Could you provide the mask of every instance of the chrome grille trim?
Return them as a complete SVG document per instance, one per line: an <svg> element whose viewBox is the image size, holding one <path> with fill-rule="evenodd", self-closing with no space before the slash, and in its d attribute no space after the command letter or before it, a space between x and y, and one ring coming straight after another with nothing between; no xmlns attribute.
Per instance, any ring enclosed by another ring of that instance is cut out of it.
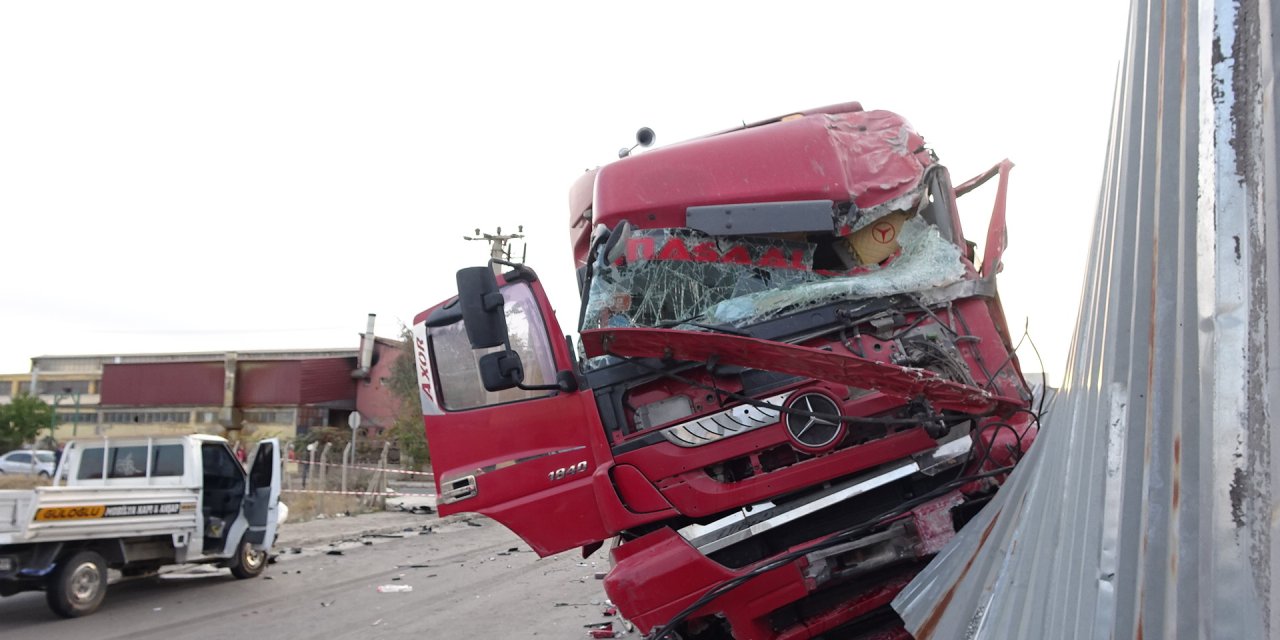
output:
<svg viewBox="0 0 1280 640"><path fill-rule="evenodd" d="M782 411L746 404L724 410L720 412L663 429L660 433L669 442L678 446L688 448L702 446L729 437L778 423ZM790 396L791 391L762 399L762 403L780 408Z"/></svg>

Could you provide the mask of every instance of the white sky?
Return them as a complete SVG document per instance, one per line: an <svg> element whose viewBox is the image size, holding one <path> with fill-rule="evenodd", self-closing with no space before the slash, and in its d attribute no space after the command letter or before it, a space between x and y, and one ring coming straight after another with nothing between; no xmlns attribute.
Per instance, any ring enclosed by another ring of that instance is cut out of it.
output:
<svg viewBox="0 0 1280 640"><path fill-rule="evenodd" d="M391 336L416 313L453 293L455 269L484 262L488 246L461 240L476 228L525 226L531 265L540 272L567 331L576 319L577 297L567 233L567 189L584 169L611 161L641 125L655 129L659 146L771 116L853 99L907 116L960 182L1007 156L1015 161L1009 211L1010 245L999 287L1013 332L1020 335L1026 316L1053 380L1061 378L1074 322L1105 151L1116 67L1122 51L1128 4L1117 0L1082 0L1075 3L850 1L827 3L583 2L552 10L548 3L308 2L7 2L0 5L0 353L0 372L26 372L32 355L355 346L367 312L379 313L379 334ZM985 238L989 200L960 200L968 237ZM1026 350L1024 370L1040 369Z"/></svg>

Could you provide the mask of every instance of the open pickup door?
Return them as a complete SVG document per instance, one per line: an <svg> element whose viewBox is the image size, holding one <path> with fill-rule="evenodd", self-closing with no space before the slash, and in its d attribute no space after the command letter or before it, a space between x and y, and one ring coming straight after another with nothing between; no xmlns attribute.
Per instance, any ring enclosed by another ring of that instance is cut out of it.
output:
<svg viewBox="0 0 1280 640"><path fill-rule="evenodd" d="M544 290L531 271L522 268L496 283L489 274L484 293L475 291L463 271L459 273L461 299L453 299L415 317L415 352L425 426L438 493L438 513L478 512L503 523L543 556L600 541L608 537L595 502L591 476L609 456L590 391L578 391L572 359ZM484 359L502 354L503 372L522 367L521 385L493 391L493 369L485 367ZM482 323L464 321L461 308L483 298L489 310ZM469 336L481 323L501 343L475 349Z"/></svg>
<svg viewBox="0 0 1280 640"><path fill-rule="evenodd" d="M281 459L278 439L270 438L262 441L258 444L252 459L243 506L243 512L248 523L247 540L258 550L269 550L276 537L279 508Z"/></svg>

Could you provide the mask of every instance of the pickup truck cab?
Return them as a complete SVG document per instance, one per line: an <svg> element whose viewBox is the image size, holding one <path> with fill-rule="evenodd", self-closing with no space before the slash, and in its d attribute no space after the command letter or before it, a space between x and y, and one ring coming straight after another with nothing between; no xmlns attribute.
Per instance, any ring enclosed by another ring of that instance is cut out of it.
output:
<svg viewBox="0 0 1280 640"><path fill-rule="evenodd" d="M236 459L226 439L205 435L170 437L78 440L67 445L53 486L0 492L0 597L32 590L44 590L51 610L67 618L91 614L100 606L106 593L109 567L129 576L152 574L165 564L210 563L228 567L238 579L260 576L286 507L279 502L281 457L278 439L261 441L247 469Z"/></svg>

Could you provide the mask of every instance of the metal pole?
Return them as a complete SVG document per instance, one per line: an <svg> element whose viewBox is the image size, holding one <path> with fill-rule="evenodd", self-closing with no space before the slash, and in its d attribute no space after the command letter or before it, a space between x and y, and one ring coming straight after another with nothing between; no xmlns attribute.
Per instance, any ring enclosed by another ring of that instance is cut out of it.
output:
<svg viewBox="0 0 1280 640"><path fill-rule="evenodd" d="M53 440L56 427L56 410L58 403L64 396L56 392L54 395L51 411L50 424L50 432L49 436L51 440Z"/></svg>
<svg viewBox="0 0 1280 640"><path fill-rule="evenodd" d="M361 504L374 505L379 497L377 495L380 490L385 492L384 486L385 480L385 467L388 450L389 451L390 443L385 443L382 455L379 462L380 470L375 470L371 475L366 487L365 495L360 497Z"/></svg>
<svg viewBox="0 0 1280 640"><path fill-rule="evenodd" d="M354 441L353 441L344 448L343 457L343 464L341 474L341 491L346 492L348 487L348 470L352 456Z"/></svg>
<svg viewBox="0 0 1280 640"><path fill-rule="evenodd" d="M487 241L491 243L490 259L510 259L510 252L507 247L510 240L523 238L523 226L519 224L517 233L511 234L503 234L499 226L496 230L496 234L482 233L480 229L475 230L476 236L464 236L464 240ZM497 275L501 274L502 266L495 263L491 266Z"/></svg>
<svg viewBox="0 0 1280 640"><path fill-rule="evenodd" d="M303 487L306 488L315 468L316 458L316 453L313 442L307 449L308 455L308 465L306 471L303 476Z"/></svg>
<svg viewBox="0 0 1280 640"><path fill-rule="evenodd" d="M385 443L380 457L379 464L380 484L379 488L380 498L380 508L386 510L387 476L387 466L390 443Z"/></svg>
<svg viewBox="0 0 1280 640"><path fill-rule="evenodd" d="M74 395L74 400L75 404L73 426L73 439L78 434L78 426L80 411L80 404L81 394L77 391Z"/></svg>
<svg viewBox="0 0 1280 640"><path fill-rule="evenodd" d="M326 468L327 466L328 456L333 443L326 443L321 453L319 480L320 484L319 490L322 492L328 489L326 480L327 476ZM320 512L325 514L325 493L319 493Z"/></svg>
<svg viewBox="0 0 1280 640"><path fill-rule="evenodd" d="M281 460L281 476L284 482L284 488L287 490L293 490L292 477L288 470L290 460L289 455L294 452L294 444L293 440L286 440L282 443L283 449Z"/></svg>

